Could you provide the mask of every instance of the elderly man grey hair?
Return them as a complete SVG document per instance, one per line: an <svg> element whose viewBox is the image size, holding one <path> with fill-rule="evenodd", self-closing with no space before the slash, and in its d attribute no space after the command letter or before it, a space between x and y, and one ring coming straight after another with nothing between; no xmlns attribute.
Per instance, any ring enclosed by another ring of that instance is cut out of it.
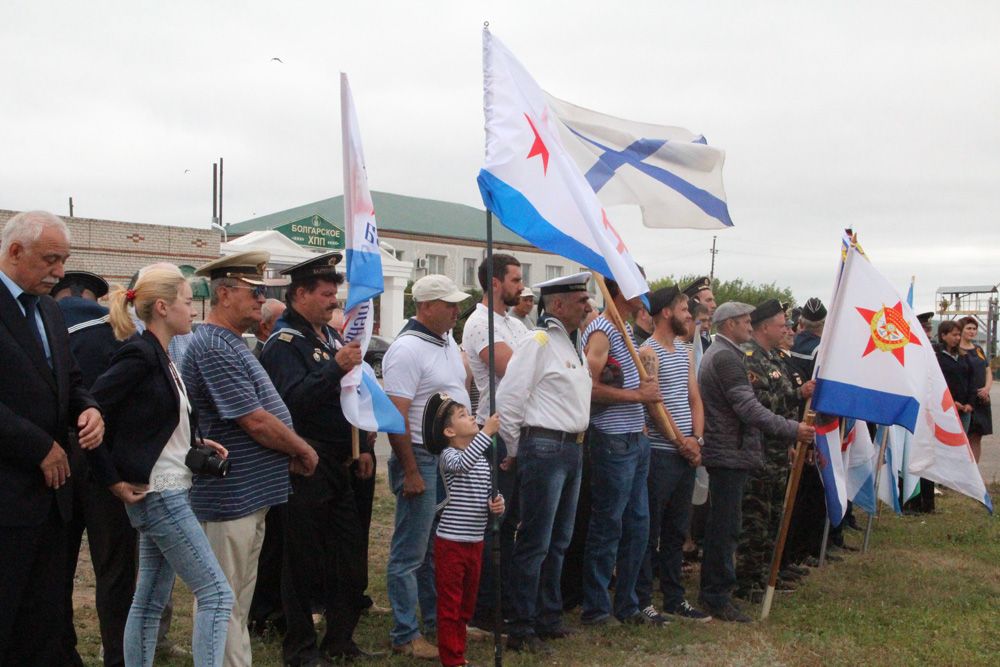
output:
<svg viewBox="0 0 1000 667"><path fill-rule="evenodd" d="M46 211L36 210L19 213L11 218L4 227L0 236L0 254L6 255L12 244L17 243L25 247L30 247L39 239L46 228L52 227L58 229L65 237L67 242L71 242L71 235L66 224L60 217Z"/></svg>

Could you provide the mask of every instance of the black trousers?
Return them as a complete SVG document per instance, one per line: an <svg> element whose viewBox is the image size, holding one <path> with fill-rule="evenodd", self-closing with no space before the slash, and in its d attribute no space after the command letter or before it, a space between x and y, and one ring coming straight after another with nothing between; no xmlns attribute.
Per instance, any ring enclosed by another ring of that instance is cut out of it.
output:
<svg viewBox="0 0 1000 667"><path fill-rule="evenodd" d="M125 625L134 594L137 565L136 532L130 524L122 502L105 487L93 480L84 462L73 471L73 518L66 528L66 555L63 600L65 613L62 641L65 664L80 665L84 664L76 649L77 639L73 623L73 595L74 581L83 534L86 529L96 581L96 604L106 667L124 666L123 639Z"/></svg>
<svg viewBox="0 0 1000 667"><path fill-rule="evenodd" d="M61 637L64 628L64 581L66 542L66 529L54 499L49 514L41 525L24 527L0 526L0 667L47 667L63 664Z"/></svg>
<svg viewBox="0 0 1000 667"><path fill-rule="evenodd" d="M812 465L807 465L803 468L784 552L783 563L799 563L809 556L818 558L821 546L826 517L825 497L821 479L816 467Z"/></svg>
<svg viewBox="0 0 1000 667"><path fill-rule="evenodd" d="M363 593L366 541L351 482L353 475L349 466L328 459L321 453L316 473L308 478L293 476L293 492L286 506L281 590L287 629L283 644L283 656L286 664L297 665L307 663L324 652L335 654L350 645L360 614L358 600ZM319 644L311 615L318 579L321 578L325 604L326 634Z"/></svg>

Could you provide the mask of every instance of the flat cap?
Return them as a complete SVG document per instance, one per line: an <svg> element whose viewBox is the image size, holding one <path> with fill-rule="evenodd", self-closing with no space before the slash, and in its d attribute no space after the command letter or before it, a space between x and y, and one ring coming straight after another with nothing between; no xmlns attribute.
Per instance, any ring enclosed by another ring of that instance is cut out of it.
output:
<svg viewBox="0 0 1000 667"><path fill-rule="evenodd" d="M705 276L696 279L686 286L683 290L684 294L690 297L695 297L700 292L706 290L711 290L712 282L710 278Z"/></svg>
<svg viewBox="0 0 1000 667"><path fill-rule="evenodd" d="M327 252L314 257L282 270L281 274L289 277L293 282L313 277L326 277L332 282L339 283L343 281L343 276L337 272L335 267L342 259L342 254L338 252Z"/></svg>
<svg viewBox="0 0 1000 667"><path fill-rule="evenodd" d="M751 313L751 323L755 325L763 321L773 317L780 313L784 313L787 305L778 301L777 299L769 299L758 305Z"/></svg>
<svg viewBox="0 0 1000 667"><path fill-rule="evenodd" d="M754 306L744 303L731 301L723 304L717 308L712 317L712 324L716 325L726 320L737 317L749 314L754 311Z"/></svg>
<svg viewBox="0 0 1000 667"><path fill-rule="evenodd" d="M430 396L425 406L422 421L423 446L432 454L438 455L448 446L447 439L443 433L445 426L446 417L451 407L459 404L446 394L442 393L435 393Z"/></svg>
<svg viewBox="0 0 1000 667"><path fill-rule="evenodd" d="M801 317L812 322L818 322L824 320L827 315L827 310L819 298L813 297L806 301L802 308Z"/></svg>
<svg viewBox="0 0 1000 667"><path fill-rule="evenodd" d="M105 279L94 273L86 271L66 271L63 277L53 287L49 293L54 296L60 291L73 285L77 285L94 293L95 297L99 299L106 295L109 290L109 284Z"/></svg>
<svg viewBox="0 0 1000 667"><path fill-rule="evenodd" d="M649 295L649 311L651 315L655 315L665 308L671 306L681 293L677 286L673 285L656 290Z"/></svg>
<svg viewBox="0 0 1000 667"><path fill-rule="evenodd" d="M253 285L265 285L264 272L270 257L270 253L266 251L245 251L217 259L198 268L194 275L207 277L211 280L226 278L238 279Z"/></svg>

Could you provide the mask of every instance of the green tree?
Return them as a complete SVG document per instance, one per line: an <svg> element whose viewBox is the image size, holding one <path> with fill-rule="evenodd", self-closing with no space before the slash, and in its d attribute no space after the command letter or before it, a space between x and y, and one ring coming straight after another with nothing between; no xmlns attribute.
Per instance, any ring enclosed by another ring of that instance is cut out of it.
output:
<svg viewBox="0 0 1000 667"><path fill-rule="evenodd" d="M768 299L775 298L791 307L796 304L790 288L786 287L778 287L774 282L767 284L756 283L738 278L730 281L722 281L717 278L713 280L713 291L717 305L730 301L736 301L756 305ZM657 279L649 284L652 291L669 285L678 284L683 288L698 277L694 275L686 275L676 279L672 276Z"/></svg>

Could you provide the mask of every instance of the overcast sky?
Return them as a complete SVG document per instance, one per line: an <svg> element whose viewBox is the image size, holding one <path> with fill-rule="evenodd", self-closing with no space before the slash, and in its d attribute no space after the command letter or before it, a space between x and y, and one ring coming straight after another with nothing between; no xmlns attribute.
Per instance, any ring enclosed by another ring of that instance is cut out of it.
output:
<svg viewBox="0 0 1000 667"><path fill-rule="evenodd" d="M3 0L0 14L0 209L45 208L64 215L71 194L79 216L204 227L211 218L211 163L225 157L225 220L232 223L341 193L338 71L351 76L372 189L483 206L475 181L483 156L481 30L484 19L548 92L573 103L624 118L687 127L728 152L724 175L734 228L718 232L717 276L790 285L800 303L812 295L828 300L838 256L839 229L853 225L871 259L901 290L915 273L918 309L930 309L938 285L997 283L1000 274L1000 2L591 2L401 2L185 1L59 2ZM617 227L651 277L708 271L713 232L644 229L635 210L614 209Z"/></svg>

